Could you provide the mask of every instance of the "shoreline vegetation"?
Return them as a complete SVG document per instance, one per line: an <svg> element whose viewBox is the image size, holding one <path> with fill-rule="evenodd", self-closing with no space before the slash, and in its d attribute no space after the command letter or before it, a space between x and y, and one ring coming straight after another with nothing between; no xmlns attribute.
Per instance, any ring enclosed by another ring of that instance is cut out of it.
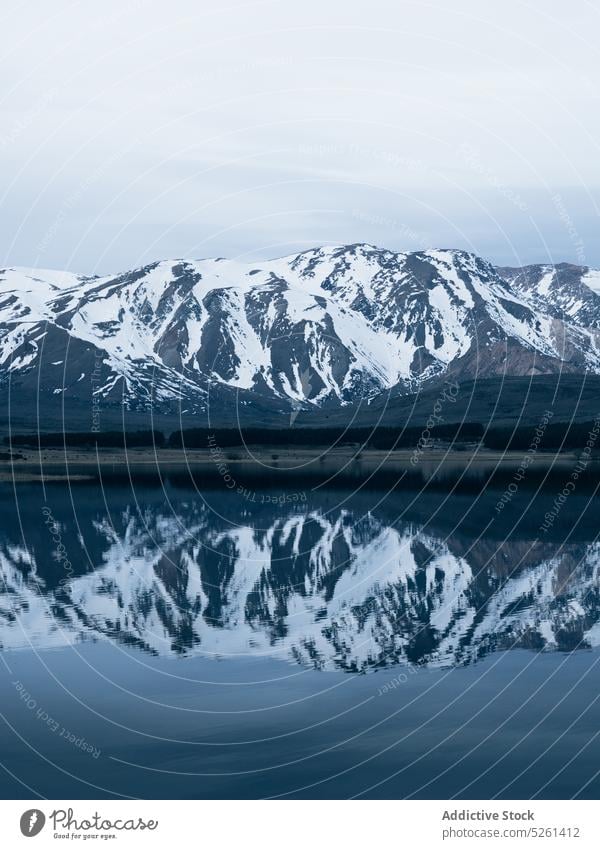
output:
<svg viewBox="0 0 600 849"><path fill-rule="evenodd" d="M573 468L579 463L578 485L595 492L600 480L599 421L580 423L554 423L548 419L538 427L488 428L473 424L443 425L426 431L417 428L329 429L270 431L266 429L190 429L165 435L160 431L16 434L4 438L4 448L0 448L0 481L22 482L102 479L107 478L193 480L198 486L219 487L243 492L247 484L256 487L289 487L291 480L322 486L351 485L462 488L534 487L567 479Z"/></svg>
<svg viewBox="0 0 600 849"><path fill-rule="evenodd" d="M89 450L117 448L127 450L141 448L162 450L205 451L272 447L294 451L300 448L329 451L338 449L398 451L403 449L464 451L476 448L512 452L533 448L537 451L558 453L585 449L591 441L594 449L600 425L600 416L593 420L581 422L553 422L551 412L546 411L537 425L491 426L470 422L446 423L430 426L367 427L255 428L190 428L165 434L162 430L31 432L3 436L3 444L8 452L23 449L84 449Z"/></svg>

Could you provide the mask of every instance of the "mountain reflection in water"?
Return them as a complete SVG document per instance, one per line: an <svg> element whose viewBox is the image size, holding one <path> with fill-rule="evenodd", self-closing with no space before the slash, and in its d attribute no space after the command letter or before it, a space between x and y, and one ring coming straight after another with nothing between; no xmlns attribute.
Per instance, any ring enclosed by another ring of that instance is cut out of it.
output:
<svg viewBox="0 0 600 849"><path fill-rule="evenodd" d="M1 494L0 561L3 579L0 595L0 644L3 649L59 647L102 637L160 656L275 656L315 669L360 672L373 668L409 664L446 666L468 664L498 649L519 648L562 650L594 647L600 641L599 544L585 518L590 501L572 499L573 522L564 514L559 537L540 534L544 503L513 504L511 515L495 521L494 499L406 494L304 493L297 499L266 492L243 498L222 490L202 491L144 486L135 491L84 484L70 490L62 484L46 487L46 501L39 485L18 486L18 515L11 505L12 487Z"/></svg>

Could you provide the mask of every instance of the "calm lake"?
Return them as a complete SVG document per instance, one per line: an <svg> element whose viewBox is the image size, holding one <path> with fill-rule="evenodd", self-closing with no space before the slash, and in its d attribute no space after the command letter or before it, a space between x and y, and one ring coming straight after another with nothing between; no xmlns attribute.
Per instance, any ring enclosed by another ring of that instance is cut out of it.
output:
<svg viewBox="0 0 600 849"><path fill-rule="evenodd" d="M175 481L0 484L0 612L1 796L5 798L166 798L345 797L386 798L598 798L600 791L600 550L595 494L573 492L555 521L541 530L557 492L518 492L498 510L499 491L476 494L376 488L326 489L287 479L285 489L227 488L220 481L205 488Z"/></svg>

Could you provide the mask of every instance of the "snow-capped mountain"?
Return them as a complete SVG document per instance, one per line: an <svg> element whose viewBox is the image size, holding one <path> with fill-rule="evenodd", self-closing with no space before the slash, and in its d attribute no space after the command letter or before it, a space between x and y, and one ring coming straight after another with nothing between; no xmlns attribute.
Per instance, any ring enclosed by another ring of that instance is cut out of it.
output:
<svg viewBox="0 0 600 849"><path fill-rule="evenodd" d="M110 639L154 654L217 657L269 655L321 669L337 668L352 672L402 664L420 663L437 666L469 663L500 648L570 649L600 645L600 543L542 542L529 539L495 541L484 537L440 536L413 522L386 522L370 513L357 514L345 508L329 511L301 505L267 513L247 504L244 521L232 524L198 499L167 506L132 505L108 515L80 512L78 526L58 520L58 531L75 569L67 576L41 529L40 544L30 540L27 548L17 541L17 529L5 528L0 539L0 565L3 581L0 597L0 648L9 649L31 646L37 649L70 645L86 639Z"/></svg>
<svg viewBox="0 0 600 849"><path fill-rule="evenodd" d="M531 265L520 268L498 268L499 272L519 294L525 297L539 309L567 323L574 323L589 328L600 329L600 270L564 263L554 265Z"/></svg>
<svg viewBox="0 0 600 849"><path fill-rule="evenodd" d="M133 409L200 411L225 400L245 404L262 401L284 409L337 407L392 390L410 392L447 375L459 380L503 375L600 372L600 271L564 265L498 269L473 254L452 250L397 253L363 245L318 248L280 259L247 263L221 259L158 262L120 275L100 278L40 270L8 269L0 272L0 381L6 390L59 398L65 404L97 398Z"/></svg>

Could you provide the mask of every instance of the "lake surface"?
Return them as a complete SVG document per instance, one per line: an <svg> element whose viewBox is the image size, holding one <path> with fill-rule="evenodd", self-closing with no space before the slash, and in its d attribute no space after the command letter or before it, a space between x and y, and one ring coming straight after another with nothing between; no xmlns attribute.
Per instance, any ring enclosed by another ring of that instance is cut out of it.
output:
<svg viewBox="0 0 600 849"><path fill-rule="evenodd" d="M517 492L498 510L499 490L476 495L412 490L306 488L287 479L286 490L212 484L205 489L178 481L128 481L2 485L0 489L0 603L1 797L73 798L120 797L163 798L348 797L423 798L597 798L600 793L600 557L597 498L590 492L572 494L546 532L540 529L557 493Z"/></svg>

